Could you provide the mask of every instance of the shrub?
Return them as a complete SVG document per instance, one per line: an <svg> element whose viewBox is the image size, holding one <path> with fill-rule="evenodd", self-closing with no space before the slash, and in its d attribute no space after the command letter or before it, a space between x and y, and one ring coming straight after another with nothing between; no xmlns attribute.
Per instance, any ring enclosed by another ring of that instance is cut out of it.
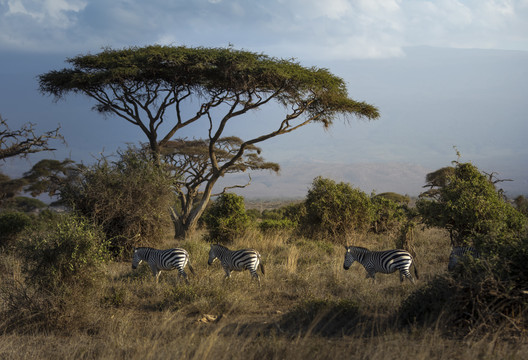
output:
<svg viewBox="0 0 528 360"><path fill-rule="evenodd" d="M276 231L281 231L294 230L297 225L297 224L287 219L273 220L275 219L268 219L260 222L258 225L259 230L265 233Z"/></svg>
<svg viewBox="0 0 528 360"><path fill-rule="evenodd" d="M457 163L452 175L448 175L446 181L436 190L434 198L423 198L417 202L417 208L422 216L424 223L430 226L436 226L447 229L450 233L453 245L459 246L476 242L475 239L482 239L491 235L496 242L505 237L518 236L526 228L526 218L509 203L504 198L487 176L481 173L474 165L467 163ZM489 242L474 245L488 247L490 251L496 251Z"/></svg>
<svg viewBox="0 0 528 360"><path fill-rule="evenodd" d="M78 329L85 325L90 327L91 320L97 312L91 305L98 300L96 295L105 282L100 280L104 277L102 265L108 259L107 244L101 231L86 220L75 215L68 215L60 218L58 222L50 224L48 229L26 239L20 239L19 257L24 260L23 273L25 282L8 279L0 292L4 306L2 316L6 321L2 324L5 330L23 331L37 329L68 332L71 324Z"/></svg>
<svg viewBox="0 0 528 360"><path fill-rule="evenodd" d="M164 232L170 225L170 219L167 208L174 203L174 194L171 188L172 178L162 167L155 165L147 153L132 148L120 153L119 161L110 163L105 157L96 165L81 170L80 178L75 182L68 182L61 191L62 200L78 213L101 226L107 237L111 242L111 248L115 255L129 250L140 243L145 244L154 244L160 241Z"/></svg>
<svg viewBox="0 0 528 360"><path fill-rule="evenodd" d="M381 233L393 231L397 229L400 229L407 219L406 205L403 205L380 194L371 198L373 215L372 224L372 230L376 233Z"/></svg>
<svg viewBox="0 0 528 360"><path fill-rule="evenodd" d="M306 214L301 220L301 226L306 235L313 238L318 236L329 237L335 240L342 237L347 234L358 231L365 231L370 225L372 217L372 209L369 197L361 190L352 188L349 184L341 183L337 183L332 180L318 177L314 180L305 200Z"/></svg>
<svg viewBox="0 0 528 360"><path fill-rule="evenodd" d="M496 188L489 176L483 174L472 164L457 162L455 168L448 172L438 188L428 192L430 198L422 199L416 204L426 225L442 227L449 231L453 245L472 244L481 252L481 259L468 259L448 277L436 280L427 287L412 295L402 310L403 317L409 321L413 317L422 322L427 311L438 314L443 307L446 315L443 321L449 328L456 327L466 331L484 328L496 329L500 327L512 325L514 329L524 331L528 324L528 305L524 291L528 282L528 271L526 267L528 260L528 237L526 233L526 218L508 202ZM419 309L413 313L412 308Z"/></svg>
<svg viewBox="0 0 528 360"><path fill-rule="evenodd" d="M525 288L528 280L528 272L525 265L528 260L527 241L516 258L510 261L506 260L502 267L498 268L488 262L471 259L463 263L450 275L437 276L425 286L412 293L403 303L399 310L400 319L405 324L437 325L449 332L460 333L477 332L492 333L499 329L523 333L528 329L528 304L526 300Z"/></svg>
<svg viewBox="0 0 528 360"><path fill-rule="evenodd" d="M208 240L223 243L228 243L232 241L249 227L250 222L245 210L244 200L242 196L230 193L224 193L218 197L208 209L204 215L203 220L206 226L208 233Z"/></svg>
<svg viewBox="0 0 528 360"><path fill-rule="evenodd" d="M26 260L25 271L28 275L33 285L40 289L52 291L57 291L64 287L74 286L89 287L99 280L101 266L108 258L108 244L100 228L91 224L87 219L74 215L69 215L61 218L59 222L52 224L48 230L23 241L21 245L21 254Z"/></svg>

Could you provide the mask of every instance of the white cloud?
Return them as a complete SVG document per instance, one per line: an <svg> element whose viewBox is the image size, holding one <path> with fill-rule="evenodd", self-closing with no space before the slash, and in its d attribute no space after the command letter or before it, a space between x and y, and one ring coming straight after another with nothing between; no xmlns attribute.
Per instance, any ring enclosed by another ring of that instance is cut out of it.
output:
<svg viewBox="0 0 528 360"><path fill-rule="evenodd" d="M96 51L103 46L121 47L159 42L164 43L210 46L224 46L231 42L237 47L261 51L282 57L337 58L378 58L402 56L404 46L425 45L444 47L499 48L528 50L528 0L405 0L272 0L263 2L259 0L210 0L180 1L152 0L147 3L139 0L114 1L100 0L0 0L0 48L16 47L28 50L57 51Z"/></svg>
<svg viewBox="0 0 528 360"><path fill-rule="evenodd" d="M84 9L86 5L86 1L80 0L46 0L42 1L36 0L7 0L7 6L8 10L5 14L6 18L20 16L27 16L39 23L47 27L52 27L65 28L72 24L72 14L80 11Z"/></svg>

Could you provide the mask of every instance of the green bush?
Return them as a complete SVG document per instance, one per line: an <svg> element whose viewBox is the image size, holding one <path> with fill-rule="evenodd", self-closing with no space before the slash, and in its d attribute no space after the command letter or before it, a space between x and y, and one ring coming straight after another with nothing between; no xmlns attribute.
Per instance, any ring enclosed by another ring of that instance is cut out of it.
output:
<svg viewBox="0 0 528 360"><path fill-rule="evenodd" d="M30 332L42 330L47 332L70 333L71 329L80 329L94 326L97 319L97 307L101 301L98 297L104 284L103 263L108 259L107 244L101 231L86 220L74 215L66 215L49 224L48 228L25 238L21 238L18 244L19 256L22 261L22 281L9 278L5 280L0 290L3 305L0 315L4 320L0 326L0 331L17 331Z"/></svg>
<svg viewBox="0 0 528 360"><path fill-rule="evenodd" d="M266 233L276 231L284 231L293 230L296 228L297 224L287 219L281 219L277 220L273 219L262 220L259 224L258 222L258 227L261 232Z"/></svg>
<svg viewBox="0 0 528 360"><path fill-rule="evenodd" d="M100 225L111 243L112 252L116 255L128 252L133 246L150 244L154 245L162 240L163 235L171 223L168 209L174 202L174 194L171 188L173 179L162 167L155 164L147 153L131 148L119 154L119 160L111 163L105 158L92 167L81 169L78 181L67 183L61 190L61 196L63 201L79 214L89 219L94 223Z"/></svg>
<svg viewBox="0 0 528 360"><path fill-rule="evenodd" d="M206 211L203 217L203 221L206 226L209 241L224 243L228 243L232 241L238 236L248 229L250 222L245 210L244 200L242 196L230 193L224 193L218 197Z"/></svg>
<svg viewBox="0 0 528 360"><path fill-rule="evenodd" d="M362 232L367 230L371 223L372 217L372 206L369 198L364 192L359 189L352 188L349 184L341 183L337 183L332 180L318 177L313 180L312 186L309 190L305 201L306 215L302 217L300 226L305 235L312 238L317 237L329 237L334 240L342 240L345 235L355 232Z"/></svg>
<svg viewBox="0 0 528 360"><path fill-rule="evenodd" d="M417 208L421 215L425 224L447 229L450 233L453 245L460 246L467 244L475 245L482 252L500 252L496 245L500 246L499 242L508 242L513 237L517 237L524 231L527 223L526 218L509 203L495 187L493 182L486 175L481 173L475 166L469 163L457 163L451 175L447 175L447 179L435 192L434 198L422 198L417 203Z"/></svg>
<svg viewBox="0 0 528 360"><path fill-rule="evenodd" d="M407 221L407 206L395 201L388 197L383 196L381 194L371 198L373 215L372 222L372 230L376 233L381 233L393 231L401 228L403 224Z"/></svg>
<svg viewBox="0 0 528 360"><path fill-rule="evenodd" d="M21 255L25 260L25 272L28 276L32 285L40 289L55 292L74 286L84 288L88 288L94 285L100 278L101 265L108 259L108 243L99 227L92 225L87 219L74 215L68 215L61 218L57 223L51 224L49 229L22 241L21 246Z"/></svg>
<svg viewBox="0 0 528 360"><path fill-rule="evenodd" d="M450 329L454 328L466 331L480 329L492 330L502 327L510 327L516 330L525 331L528 326L528 305L525 292L528 284L528 237L526 232L527 218L511 205L495 187L489 176L481 173L474 165L467 163L457 163L451 171L442 171L446 176L428 191L426 197L418 201L417 207L426 225L440 227L449 231L453 245L471 244L477 248L482 256L478 259L469 259L448 276L436 279L410 296L400 311L403 319L409 321L423 322L430 318L437 318L442 313L441 324Z"/></svg>

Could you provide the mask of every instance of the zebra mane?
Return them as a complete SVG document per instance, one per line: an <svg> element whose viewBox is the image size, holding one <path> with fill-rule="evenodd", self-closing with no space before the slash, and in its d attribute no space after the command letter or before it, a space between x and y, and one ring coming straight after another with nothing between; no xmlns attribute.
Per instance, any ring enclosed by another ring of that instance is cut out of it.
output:
<svg viewBox="0 0 528 360"><path fill-rule="evenodd" d="M354 246L352 246L352 248L363 251L366 251L370 252L370 250L364 247Z"/></svg>
<svg viewBox="0 0 528 360"><path fill-rule="evenodd" d="M216 246L227 250L231 250L225 246L216 243L211 245Z"/></svg>

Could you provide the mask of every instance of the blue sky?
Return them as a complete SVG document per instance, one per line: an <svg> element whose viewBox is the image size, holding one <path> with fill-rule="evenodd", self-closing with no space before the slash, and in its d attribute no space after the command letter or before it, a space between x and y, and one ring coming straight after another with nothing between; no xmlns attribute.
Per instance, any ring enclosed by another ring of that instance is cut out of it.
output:
<svg viewBox="0 0 528 360"><path fill-rule="evenodd" d="M0 170L10 174L19 174L43 157L90 162L102 152L109 154L121 147L144 140L139 131L119 119L104 117L90 110L94 103L81 96L70 96L58 103L38 93L36 75L65 67L64 59L83 53L96 53L106 46L117 48L155 44L224 47L229 45L282 58L295 58L306 66L325 67L347 81L350 97L377 105L382 117L374 122L353 121L349 124L337 123L328 131L312 126L261 144L265 159L281 163L281 176L262 173L252 174L252 185L240 192L246 197L302 197L315 176L319 175L350 183L368 192L393 191L415 195L421 191L425 175L456 160L455 145L462 155L461 161L470 161L487 173L496 172L500 178L515 180L501 184L510 195L528 194L528 148L525 143L528 133L528 1L472 0L409 1L399 0L268 0L197 0L193 1L155 0L0 0L0 112L13 128L30 120L43 132L60 125L68 146L58 144L55 153L35 155L27 161L7 161ZM255 113L251 121L273 117L277 109L268 109ZM243 121L235 131L241 136L252 130ZM244 176L224 179L224 184L245 181ZM196 130L188 129L185 136L201 137Z"/></svg>

